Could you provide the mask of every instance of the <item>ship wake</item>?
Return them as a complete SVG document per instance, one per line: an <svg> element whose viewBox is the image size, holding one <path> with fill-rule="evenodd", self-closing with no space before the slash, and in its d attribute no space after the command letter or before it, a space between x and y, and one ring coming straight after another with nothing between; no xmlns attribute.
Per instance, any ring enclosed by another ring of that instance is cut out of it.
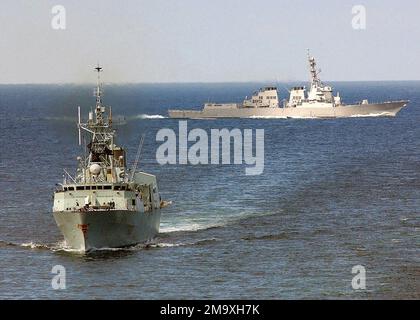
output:
<svg viewBox="0 0 420 320"><path fill-rule="evenodd" d="M18 242L10 242L8 241L0 240L0 248L3 247L18 247L28 249L46 250L53 251L57 251L61 250L66 249L66 246L64 241L53 243L47 244L49 243L39 243L32 241L20 243Z"/></svg>
<svg viewBox="0 0 420 320"><path fill-rule="evenodd" d="M160 227L160 233L164 234L168 234L178 232L193 232L206 230L215 228L222 227L225 225L221 223L208 224L194 223L181 223L176 225L166 226L164 225Z"/></svg>
<svg viewBox="0 0 420 320"><path fill-rule="evenodd" d="M289 117L285 116L264 116L252 115L254 116L250 116L247 118L252 119L286 119Z"/></svg>
<svg viewBox="0 0 420 320"><path fill-rule="evenodd" d="M354 118L363 117L378 117L391 116L395 116L395 113L389 112L382 112L380 113L361 114L357 114L349 116L351 117L356 117Z"/></svg>
<svg viewBox="0 0 420 320"><path fill-rule="evenodd" d="M20 248L34 251L39 250L54 252L64 252L78 254L89 254L97 252L105 252L136 251L152 249L167 248L187 246L204 245L217 241L216 238L201 239L192 241L171 241L168 239L161 239L159 237L147 242L125 247L115 248L106 247L100 248L92 248L87 253L84 251L71 248L67 246L64 240L56 243L48 244L33 242L33 241L21 243L15 242L11 242L0 240L0 248Z"/></svg>
<svg viewBox="0 0 420 320"><path fill-rule="evenodd" d="M129 118L134 120L139 119L143 120L150 119L150 120L157 119L164 119L168 118L164 116L159 114L139 114Z"/></svg>

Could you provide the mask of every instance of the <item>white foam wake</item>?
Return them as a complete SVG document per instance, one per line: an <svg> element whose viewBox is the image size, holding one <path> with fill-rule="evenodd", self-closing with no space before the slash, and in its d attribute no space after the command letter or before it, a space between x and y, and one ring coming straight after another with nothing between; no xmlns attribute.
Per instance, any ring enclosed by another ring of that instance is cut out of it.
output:
<svg viewBox="0 0 420 320"><path fill-rule="evenodd" d="M193 224L181 224L173 226L161 226L160 228L160 232L163 233L177 232L186 231L196 231L206 229L210 227L207 225L195 223L191 223Z"/></svg>
<svg viewBox="0 0 420 320"><path fill-rule="evenodd" d="M291 119L323 119L323 117L318 117L302 116L289 116L286 118Z"/></svg>
<svg viewBox="0 0 420 320"><path fill-rule="evenodd" d="M215 238L210 238L208 239L204 239L188 242L179 242L175 243L159 242L154 244L150 244L149 247L156 248L168 248L173 247L188 246L201 245L213 242L218 240Z"/></svg>
<svg viewBox="0 0 420 320"><path fill-rule="evenodd" d="M222 223L223 222L209 223L204 223L190 222L178 223L172 224L174 223L166 223L162 222L160 228L160 233L182 232L186 232L190 231L194 232L196 231L205 230L213 228L223 227L224 226L226 222Z"/></svg>
<svg viewBox="0 0 420 320"><path fill-rule="evenodd" d="M0 246L20 247L30 249L51 250L51 251L70 250L74 251L74 250L67 247L64 240L56 243L50 243L52 244L44 243L39 243L32 241L20 243L15 242L11 242L0 240Z"/></svg>
<svg viewBox="0 0 420 320"><path fill-rule="evenodd" d="M390 116L395 116L395 114L393 113L387 112L383 112L381 113L377 113L365 114L361 114L351 115L351 117L373 117Z"/></svg>
<svg viewBox="0 0 420 320"><path fill-rule="evenodd" d="M33 249L50 249L51 247L49 245L45 244L36 243L32 241L29 242L20 244L17 244L22 247Z"/></svg>
<svg viewBox="0 0 420 320"><path fill-rule="evenodd" d="M193 241L181 242L161 242L159 238L157 238L152 240L145 243L140 243L136 245L126 247L114 248L109 247L97 248L91 248L88 253L101 252L133 251L144 250L152 248L167 248L184 246L201 245L208 244L206 243L217 241L217 239L215 238L202 239ZM86 252L82 250L76 249L71 248L67 246L64 240L53 244L48 244L36 243L32 241L23 243L16 243L4 241L0 240L0 247L4 246L7 247L20 247L31 250L48 250L54 252L68 252L76 254L86 254Z"/></svg>
<svg viewBox="0 0 420 320"><path fill-rule="evenodd" d="M132 118L137 119L163 119L167 118L167 117L157 114L153 115L145 114L140 114L135 116Z"/></svg>
<svg viewBox="0 0 420 320"><path fill-rule="evenodd" d="M262 116L252 115L254 116L250 116L247 118L252 119L287 119L287 116Z"/></svg>

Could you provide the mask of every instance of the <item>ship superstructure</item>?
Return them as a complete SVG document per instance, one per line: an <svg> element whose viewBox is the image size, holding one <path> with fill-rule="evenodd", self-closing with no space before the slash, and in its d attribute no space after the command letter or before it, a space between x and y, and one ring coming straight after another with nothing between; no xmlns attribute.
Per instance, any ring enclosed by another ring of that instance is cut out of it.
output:
<svg viewBox="0 0 420 320"><path fill-rule="evenodd" d="M116 144L115 131L112 127L112 112L110 107L108 115L102 101L103 93L100 75L103 69L99 66L95 68L98 75L98 83L95 90L96 102L94 111L89 112L87 123L81 121L80 106L78 110L79 145L82 145L82 137L85 142L85 154L77 158L78 166L75 176L70 175L66 170L64 179L54 194L53 214L57 224L63 234L68 247L82 251L87 251L92 249L121 247L132 245L152 239L159 232L161 200L155 175L136 171L142 145L142 141L132 170L127 170L127 162L125 149Z"/></svg>
<svg viewBox="0 0 420 320"><path fill-rule="evenodd" d="M341 99L338 92L336 96L333 96L333 91L332 87L324 84L319 77L319 73L320 71L316 69L316 63L315 58L310 56L308 51L308 58L310 74L310 89L307 95L305 87L295 87L290 90L290 94L288 104L287 102L286 107L328 107L335 107L341 105Z"/></svg>

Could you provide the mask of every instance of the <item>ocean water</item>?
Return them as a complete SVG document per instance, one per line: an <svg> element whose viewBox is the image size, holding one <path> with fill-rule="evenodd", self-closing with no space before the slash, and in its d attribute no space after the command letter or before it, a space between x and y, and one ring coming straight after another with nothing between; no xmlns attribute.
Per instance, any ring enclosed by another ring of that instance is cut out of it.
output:
<svg viewBox="0 0 420 320"><path fill-rule="evenodd" d="M157 175L162 198L173 203L162 211L161 233L151 244L122 249L103 250L84 255L64 250L62 237L51 214L54 185L62 181L63 167L74 173L79 150L75 123L78 104L86 113L94 103L91 85L0 85L0 298L7 299L256 299L389 299L420 298L420 82L333 83L346 103L357 102L364 98L374 101L409 99L411 103L394 118L358 118L327 120L305 119L232 119L188 121L188 129L265 129L265 165L263 175L245 176L245 165L159 165L156 160L156 132L163 127L178 130L178 121L166 118L168 107L197 108L205 101L227 102L240 101L264 83L231 84L169 84L105 85L105 104L112 106L114 115L125 116L126 123L118 127L118 142L128 148L128 155L133 162L140 136L146 134L140 168ZM359 264L366 268L366 290L352 290L352 267ZM57 264L66 268L66 290L53 290L51 270ZM282 99L288 94L284 88L295 84L278 84Z"/></svg>

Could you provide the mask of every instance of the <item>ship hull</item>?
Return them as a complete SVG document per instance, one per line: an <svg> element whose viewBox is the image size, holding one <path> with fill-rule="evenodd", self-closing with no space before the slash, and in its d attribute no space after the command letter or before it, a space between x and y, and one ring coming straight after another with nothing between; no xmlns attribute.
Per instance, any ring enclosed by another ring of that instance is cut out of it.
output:
<svg viewBox="0 0 420 320"><path fill-rule="evenodd" d="M277 108L226 108L220 107L208 109L204 109L200 111L192 110L169 110L168 113L171 118L203 119L208 118L339 118L358 117L381 116L395 116L409 101L396 101L394 102L388 102L373 104L368 104L348 105L333 107L299 107Z"/></svg>
<svg viewBox="0 0 420 320"><path fill-rule="evenodd" d="M146 213L134 211L118 210L113 210L109 211L71 212L53 212L55 220L65 239L67 246L72 249L83 252L87 252L96 249L124 247L146 242L152 239L158 234L160 221L160 210L156 210L151 212Z"/></svg>

